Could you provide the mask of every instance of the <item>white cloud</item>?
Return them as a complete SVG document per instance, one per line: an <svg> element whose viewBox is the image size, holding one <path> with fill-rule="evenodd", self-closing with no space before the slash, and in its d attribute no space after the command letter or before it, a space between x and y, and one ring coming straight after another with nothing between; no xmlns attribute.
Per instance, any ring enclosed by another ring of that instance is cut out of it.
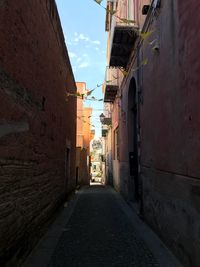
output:
<svg viewBox="0 0 200 267"><path fill-rule="evenodd" d="M100 41L96 40L95 41L91 41L92 43L96 45L100 45Z"/></svg>
<svg viewBox="0 0 200 267"><path fill-rule="evenodd" d="M94 49L98 51L100 49L98 47L94 47L96 48Z"/></svg>
<svg viewBox="0 0 200 267"><path fill-rule="evenodd" d="M82 68L87 68L89 66L89 62L85 61L87 62L83 62L77 67Z"/></svg>
<svg viewBox="0 0 200 267"><path fill-rule="evenodd" d="M76 54L72 52L68 52L70 58L73 59L71 58L76 58L78 56Z"/></svg>
<svg viewBox="0 0 200 267"><path fill-rule="evenodd" d="M84 34L81 33L81 35L80 33L78 38L82 40L86 39L85 38Z"/></svg>
<svg viewBox="0 0 200 267"><path fill-rule="evenodd" d="M89 61L90 61L88 54L84 54L82 55L78 57L77 56L76 62L81 64L78 66L81 68L82 68L86 66L87 63L87 67L89 65ZM84 63L81 63L82 62Z"/></svg>
<svg viewBox="0 0 200 267"><path fill-rule="evenodd" d="M90 38L86 36L82 33L79 34L79 35L76 33L73 34L75 35L74 42L79 42L81 40L82 41L89 42L90 40Z"/></svg>
<svg viewBox="0 0 200 267"><path fill-rule="evenodd" d="M78 57L77 60L78 64L82 59L81 57Z"/></svg>
<svg viewBox="0 0 200 267"><path fill-rule="evenodd" d="M90 40L89 37L88 37L81 33L80 35L79 33L79 39L82 40L86 41L87 42Z"/></svg>
<svg viewBox="0 0 200 267"><path fill-rule="evenodd" d="M73 41L75 45L76 44L80 41L81 41L94 45L100 45L100 41L98 40L91 40L91 38L87 36L83 33L78 34L77 32L74 32L75 39L74 37Z"/></svg>

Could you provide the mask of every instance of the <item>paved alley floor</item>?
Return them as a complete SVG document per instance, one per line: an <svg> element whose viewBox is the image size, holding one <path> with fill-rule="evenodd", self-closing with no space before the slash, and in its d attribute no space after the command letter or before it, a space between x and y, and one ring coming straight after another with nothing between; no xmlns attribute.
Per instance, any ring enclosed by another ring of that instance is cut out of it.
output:
<svg viewBox="0 0 200 267"><path fill-rule="evenodd" d="M41 240L36 248L27 260L25 267L31 267L35 266L42 267L99 267L123 267L136 266L140 267L147 266L163 266L170 267L181 266L156 236L137 216L117 193L112 188L99 185L82 188L64 209L44 238Z"/></svg>

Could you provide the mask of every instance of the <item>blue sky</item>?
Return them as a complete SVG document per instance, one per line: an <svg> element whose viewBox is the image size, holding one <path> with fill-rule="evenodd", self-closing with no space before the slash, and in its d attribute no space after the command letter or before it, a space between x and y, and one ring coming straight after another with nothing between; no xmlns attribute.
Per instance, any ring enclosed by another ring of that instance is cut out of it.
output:
<svg viewBox="0 0 200 267"><path fill-rule="evenodd" d="M82 82L86 82L87 88L90 90L103 83L105 75L106 57L106 42L107 36L105 32L105 10L96 4L94 0L56 0L67 47L76 81ZM91 101L87 101L86 105L94 108L92 122L95 126L96 135L100 136L100 127L99 116L103 111L94 109L103 109L103 102ZM101 100L103 98L102 91L102 87L98 87L91 95ZM105 7L105 1L103 3Z"/></svg>

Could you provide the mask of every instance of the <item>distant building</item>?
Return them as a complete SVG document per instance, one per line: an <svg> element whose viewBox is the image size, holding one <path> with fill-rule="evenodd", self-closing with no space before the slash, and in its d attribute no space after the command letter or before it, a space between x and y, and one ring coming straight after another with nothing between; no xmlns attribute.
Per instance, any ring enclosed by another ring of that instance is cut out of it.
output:
<svg viewBox="0 0 200 267"><path fill-rule="evenodd" d="M103 151L102 156L103 154L103 164L104 168L103 169L104 173L103 176L104 184L109 185L113 185L113 170L112 165L113 167L112 161L113 157L112 152L113 154L112 134L112 114L113 108L112 103L104 103L104 114L103 112L100 116L100 121L102 124L102 137ZM103 93L105 93L104 89L104 85L103 88Z"/></svg>
<svg viewBox="0 0 200 267"><path fill-rule="evenodd" d="M78 82L76 83L78 95L77 100L77 124L76 145L76 184L79 185L85 185L89 184L90 178L90 142L94 137L94 131L92 131L91 117L92 115L92 108L84 106L84 101L81 95L87 94L88 90L86 88L86 83L84 82Z"/></svg>
<svg viewBox="0 0 200 267"><path fill-rule="evenodd" d="M106 136L108 144L111 148L112 161L108 166L109 170L113 175L113 185L129 201L135 202L145 219L180 259L185 266L200 266L200 245L199 241L200 203L200 154L199 123L200 119L199 96L200 81L199 77L200 67L199 32L200 18L197 14L200 10L199 0L190 1L134 0L107 1L106 29L108 33L106 81L104 87L104 102L109 104L112 111L112 127L109 128Z"/></svg>
<svg viewBox="0 0 200 267"><path fill-rule="evenodd" d="M103 151L103 145L102 138L97 138L93 139L90 146L91 146L91 177L93 182L103 182L104 184L104 176L103 178L104 173L104 169L102 157Z"/></svg>

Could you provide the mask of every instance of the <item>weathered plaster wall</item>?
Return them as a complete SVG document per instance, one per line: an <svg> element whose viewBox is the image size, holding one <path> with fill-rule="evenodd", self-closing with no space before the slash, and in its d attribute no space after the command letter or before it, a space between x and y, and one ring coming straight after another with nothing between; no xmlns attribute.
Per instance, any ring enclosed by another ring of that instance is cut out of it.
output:
<svg viewBox="0 0 200 267"><path fill-rule="evenodd" d="M116 190L119 191L121 190L120 181L119 172L120 164L119 166L119 162L118 160L114 160L112 161L113 173L113 185Z"/></svg>
<svg viewBox="0 0 200 267"><path fill-rule="evenodd" d="M133 197L133 189L134 185L132 180L130 176L129 165L129 152L133 152L133 146L129 143L134 140L133 139L133 135L129 135L129 128L133 126L133 121L134 120L130 121L129 116L129 102L132 102L131 95L129 90L129 86L130 82L132 76L130 74L126 82L120 89L121 89L120 96L121 96L119 117L120 126L120 191L123 196L127 199L129 200ZM131 91L134 88L130 88Z"/></svg>
<svg viewBox="0 0 200 267"><path fill-rule="evenodd" d="M6 0L0 2L0 241L0 265L3 266L9 260L8 266L16 266L39 237L43 225L48 219L68 191L72 190L75 185L75 149L76 127L76 102L72 98L69 102L65 101L65 89L76 91L73 75L66 49L58 15L54 1L47 0L24 1ZM70 151L68 157L66 151L67 147Z"/></svg>
<svg viewBox="0 0 200 267"><path fill-rule="evenodd" d="M90 141L91 141L93 137L91 133L91 122L92 108L88 107L85 107L84 104L83 99L79 98L77 98L77 126L76 141L77 151L76 162L76 166L78 174L78 179L77 183L80 185L88 185L90 180L90 167L88 162L90 154ZM86 94L88 90L86 88L86 83L84 82L78 82L76 83L77 87L77 91L81 94Z"/></svg>
<svg viewBox="0 0 200 267"><path fill-rule="evenodd" d="M78 168L77 179L77 185L89 185L90 181L90 176L88 171L87 160L87 150L81 147L76 147L76 168Z"/></svg>
<svg viewBox="0 0 200 267"><path fill-rule="evenodd" d="M120 89L120 109L119 116L120 138L120 192L127 200L131 201L135 201L136 198L135 193L135 185L133 176L130 175L130 170L131 164L129 161L129 152L134 152L134 136L139 140L139 123L137 118L137 133L134 132L134 119L135 121L133 110L135 108L138 110L139 102L139 98L137 93L138 91L138 83L139 85L138 76L136 70L138 65L137 58L132 62L133 66L129 69L129 73L122 83ZM139 116L139 112L137 111L137 116Z"/></svg>
<svg viewBox="0 0 200 267"><path fill-rule="evenodd" d="M199 30L200 18L197 14L200 12L200 3L194 0L189 2L181 1L162 1L162 7L158 16L151 27L154 31L150 39L157 39L160 46L159 52L153 51L150 46L143 46L143 56L148 58L149 62L143 69L143 79L142 83L143 97L143 104L141 108L141 150L144 209L145 218L186 266L200 266L200 260L199 254L200 248L199 236L200 230L200 164L200 126L200 111L199 107L200 89L199 72L200 68L198 43L200 39L200 34Z"/></svg>
<svg viewBox="0 0 200 267"><path fill-rule="evenodd" d="M120 103L119 99L116 98L113 104L112 119L112 162L113 180L113 184L114 188L118 191L120 191L120 179L119 174L120 176L119 170L120 166L119 159L117 159L115 148L115 132L117 128L119 131L119 140L118 140L120 143L121 135L120 137L119 118L119 113Z"/></svg>

